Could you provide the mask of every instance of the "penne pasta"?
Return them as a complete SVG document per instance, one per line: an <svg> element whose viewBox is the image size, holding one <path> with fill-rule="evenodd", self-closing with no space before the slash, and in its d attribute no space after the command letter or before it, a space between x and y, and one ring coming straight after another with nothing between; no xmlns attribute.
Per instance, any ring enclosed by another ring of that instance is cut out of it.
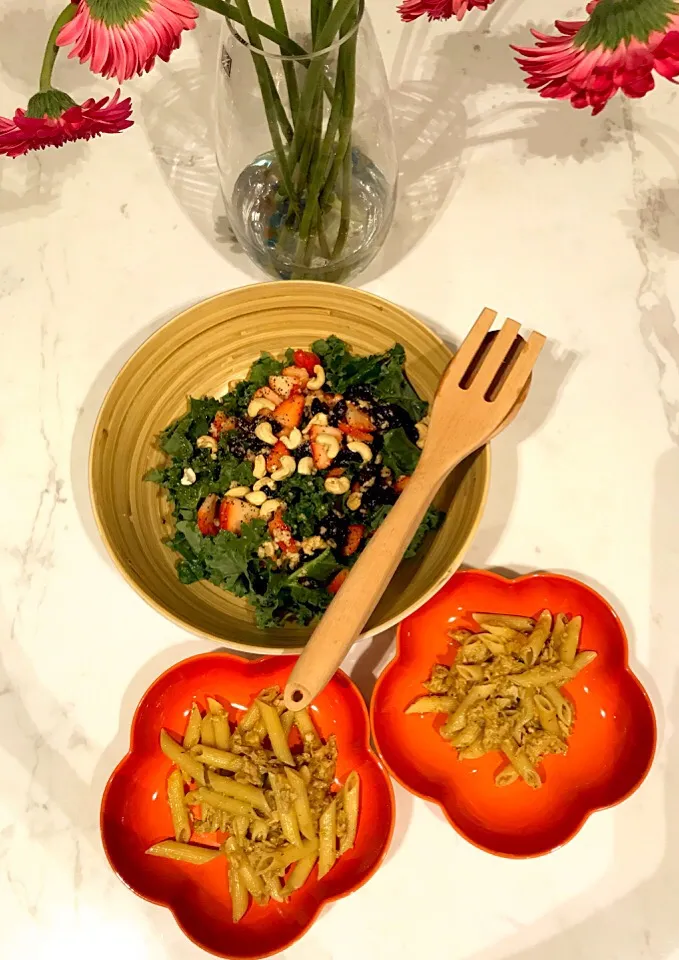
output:
<svg viewBox="0 0 679 960"><path fill-rule="evenodd" d="M217 848L205 847L196 844L182 843L171 840L165 840L147 849L146 853L150 855L198 865L206 864L219 856L221 851Z"/></svg>
<svg viewBox="0 0 679 960"><path fill-rule="evenodd" d="M553 614L545 608L537 618L489 613L473 613L473 618L480 628L477 633L457 629L448 635L462 644L454 652L454 662L450 668L436 662L424 684L428 693L405 708L406 714L445 713L446 719L436 731L456 749L461 760L475 760L492 751L502 750L509 761L495 776L496 786L508 786L522 778L535 790L542 782L537 768L543 757L568 753L568 739L575 717L574 705L560 689L597 657L596 651L577 651L583 618L578 616L569 621L564 613ZM340 839L344 826L340 820Z"/></svg>
<svg viewBox="0 0 679 960"><path fill-rule="evenodd" d="M207 779L209 788L216 792L250 804L253 808L267 815L271 814L271 809L263 790L250 784L237 782L231 778L221 776L208 769Z"/></svg>
<svg viewBox="0 0 679 960"><path fill-rule="evenodd" d="M543 687L543 695L549 699L555 709L558 720L569 729L573 721L573 709L572 705L555 685L548 684Z"/></svg>
<svg viewBox="0 0 679 960"><path fill-rule="evenodd" d="M531 666L536 663L542 650L546 643L550 634L552 626L552 617L549 610L543 610L540 615L534 628L528 637L526 643L521 652L521 658L527 666Z"/></svg>
<svg viewBox="0 0 679 960"><path fill-rule="evenodd" d="M284 764L294 767L294 762L287 739L283 729L279 715L275 707L270 704L260 701L259 706L260 715L263 721L273 750L277 758Z"/></svg>
<svg viewBox="0 0 679 960"><path fill-rule="evenodd" d="M503 614L483 613L473 613L472 618L484 629L489 625L509 628L521 632L527 632L533 630L535 626L535 621L531 618L527 617Z"/></svg>
<svg viewBox="0 0 679 960"><path fill-rule="evenodd" d="M502 749L510 762L519 775L531 788L536 789L540 788L542 784L541 778L529 760L524 750L518 747L510 740L507 740L502 742Z"/></svg>
<svg viewBox="0 0 679 960"><path fill-rule="evenodd" d="M535 706L542 728L548 732L556 736L560 736L560 730L556 710L551 701L543 693L537 693L534 698Z"/></svg>
<svg viewBox="0 0 679 960"><path fill-rule="evenodd" d="M327 806L321 815L319 822L319 860L318 875L320 880L328 873L334 864L337 856L336 845L336 830L337 802L334 798Z"/></svg>
<svg viewBox="0 0 679 960"><path fill-rule="evenodd" d="M285 773L289 784L293 792L294 799L293 802L299 828L302 835L308 839L312 839L316 837L317 833L314 825L306 783L300 775L289 768L286 768Z"/></svg>
<svg viewBox="0 0 679 960"><path fill-rule="evenodd" d="M495 786L502 787L508 786L516 782L519 778L519 772L509 763L495 776Z"/></svg>
<svg viewBox="0 0 679 960"><path fill-rule="evenodd" d="M167 785L167 797L172 819L175 838L177 842L188 843L192 832L189 815L185 802L184 783L180 769L174 769L168 778Z"/></svg>
<svg viewBox="0 0 679 960"><path fill-rule="evenodd" d="M200 804L235 815L244 815L250 817L253 813L253 809L251 804L204 787L200 787L186 796L186 802L191 805Z"/></svg>
<svg viewBox="0 0 679 960"><path fill-rule="evenodd" d="M202 785L206 784L205 772L203 767L192 755L187 752L163 729L160 733L160 745L162 752L180 768L188 776Z"/></svg>
<svg viewBox="0 0 679 960"><path fill-rule="evenodd" d="M194 701L190 712L183 740L183 745L184 749L188 750L200 742L201 722L202 718L199 708Z"/></svg>
<svg viewBox="0 0 679 960"><path fill-rule="evenodd" d="M201 724L200 743L208 746L216 746L214 731L213 718L208 712L202 717Z"/></svg>
<svg viewBox="0 0 679 960"><path fill-rule="evenodd" d="M582 622L582 617L576 616L566 623L559 649L559 654L562 661L569 666L573 666L579 642Z"/></svg>
<svg viewBox="0 0 679 960"><path fill-rule="evenodd" d="M283 894L285 898L302 887L308 878L318 858L317 852L298 860L287 879L286 883L283 889Z"/></svg>
<svg viewBox="0 0 679 960"><path fill-rule="evenodd" d="M292 790L280 773L269 772L269 779L274 796L283 835L288 843L298 846L302 843L294 805L294 795Z"/></svg>
<svg viewBox="0 0 679 960"><path fill-rule="evenodd" d="M293 863L312 856L316 857L319 849L319 841L315 839L301 842L299 845L291 845L274 855L272 863L273 868L279 871L283 871Z"/></svg>
<svg viewBox="0 0 679 960"><path fill-rule="evenodd" d="M294 715L296 725L304 743L310 742L315 746L320 745L320 739L313 723L307 710L305 709L300 711L296 711Z"/></svg>
<svg viewBox="0 0 679 960"><path fill-rule="evenodd" d="M249 895L246 887L237 869L235 869L230 865L228 872L228 878L232 907L232 918L234 923L238 923L247 911L249 904Z"/></svg>
<svg viewBox="0 0 679 960"><path fill-rule="evenodd" d="M238 772L242 769L244 761L244 757L215 748L200 744L192 748L191 755L196 761L211 767L231 772Z"/></svg>
<svg viewBox="0 0 679 960"><path fill-rule="evenodd" d="M422 714L427 713L446 713L451 710L455 709L457 702L456 698L448 696L425 696L418 699L405 710L406 714L418 713Z"/></svg>
<svg viewBox="0 0 679 960"><path fill-rule="evenodd" d="M341 791L342 805L346 821L344 834L340 841L339 853L340 857L348 850L353 848L357 832L360 800L360 779L356 771L351 771Z"/></svg>
<svg viewBox="0 0 679 960"><path fill-rule="evenodd" d="M357 772L352 771L336 793L337 746L334 734L322 741L308 711L286 711L278 686L264 689L232 733L226 709L215 697L206 697L207 713L203 714L195 702L188 713L182 744L165 730L160 731L160 747L174 765L167 778L167 799L175 837L149 847L149 855L197 864L207 863L224 853L228 864L227 872L233 922L241 921L253 900L256 907L272 902L282 903L307 881L317 860L326 874L336 860L354 846L359 823L360 783ZM212 833L221 846L210 847L190 841L193 834L207 838ZM289 738L293 725L297 726L303 741L290 747Z"/></svg>
<svg viewBox="0 0 679 960"><path fill-rule="evenodd" d="M292 711L285 711L281 716L281 723L286 740L288 743L290 733L295 723L295 713Z"/></svg>

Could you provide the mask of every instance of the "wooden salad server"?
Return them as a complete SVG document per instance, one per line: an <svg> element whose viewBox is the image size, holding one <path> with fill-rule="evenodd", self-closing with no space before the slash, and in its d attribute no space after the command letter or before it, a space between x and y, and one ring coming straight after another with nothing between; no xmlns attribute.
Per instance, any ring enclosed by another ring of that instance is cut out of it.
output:
<svg viewBox="0 0 679 960"><path fill-rule="evenodd" d="M306 708L326 685L361 632L387 587L431 502L448 474L464 459L486 443L513 419L514 408L524 399L532 369L545 342L545 337L534 331L525 342L519 336L520 324L508 318L491 339L488 335L497 313L485 308L447 367L440 382L431 408L428 434L419 462L407 485L383 522L368 543L314 631L307 645L294 666L284 692L285 705L290 711Z"/></svg>

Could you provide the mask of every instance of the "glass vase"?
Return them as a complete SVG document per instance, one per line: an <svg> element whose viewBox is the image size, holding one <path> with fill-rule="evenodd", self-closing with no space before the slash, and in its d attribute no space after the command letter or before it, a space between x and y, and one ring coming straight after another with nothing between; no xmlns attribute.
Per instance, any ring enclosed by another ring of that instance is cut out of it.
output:
<svg viewBox="0 0 679 960"><path fill-rule="evenodd" d="M241 22L229 18L223 25L218 67L216 126L216 148L221 188L230 224L240 244L254 262L276 279L309 279L342 282L361 272L381 248L392 221L395 202L397 167L387 79L379 47L363 0L237 0L232 5Z"/></svg>

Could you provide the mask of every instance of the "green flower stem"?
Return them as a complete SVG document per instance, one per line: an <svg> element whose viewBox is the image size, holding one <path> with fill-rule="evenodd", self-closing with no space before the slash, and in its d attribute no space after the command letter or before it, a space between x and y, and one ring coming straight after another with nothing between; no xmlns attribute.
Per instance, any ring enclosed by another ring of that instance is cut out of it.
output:
<svg viewBox="0 0 679 960"><path fill-rule="evenodd" d="M293 124L296 122L299 100L299 94L294 61L283 61L283 66ZM289 30L282 0L269 0L272 17L275 27L283 34L289 36Z"/></svg>
<svg viewBox="0 0 679 960"><path fill-rule="evenodd" d="M300 100L298 119L289 152L291 169L295 169L300 157L307 134L307 121L312 115L313 104L318 87L321 81L326 58L318 56L313 58L309 66ZM318 35L314 50L323 50L330 46L339 30L355 7L356 0L337 0L335 5Z"/></svg>
<svg viewBox="0 0 679 960"><path fill-rule="evenodd" d="M250 45L256 49L252 52L254 66L256 70L266 116L271 136L274 150L281 172L282 181L293 208L297 206L292 179L278 124L278 117L276 109L276 99L277 93L271 72L265 57L264 53L256 53L257 49L262 49L261 41L247 0L236 0L248 38Z"/></svg>
<svg viewBox="0 0 679 960"><path fill-rule="evenodd" d="M336 184L344 164L346 155L351 155L351 145L355 105L356 87L356 58L357 36L353 35L345 44L347 48L347 56L345 64L344 93L342 107L339 141L334 161L321 195L321 206L325 208L331 203Z"/></svg>
<svg viewBox="0 0 679 960"><path fill-rule="evenodd" d="M352 156L350 147L346 152L343 165L343 183L341 205L341 216L340 225L335 245L332 256L333 260L337 260L343 251L348 236L350 224L351 204L352 168Z"/></svg>
<svg viewBox="0 0 679 960"><path fill-rule="evenodd" d="M283 55L302 58L299 62L308 70L309 66L309 51L293 40L287 35L266 22L253 16L252 20L259 35L277 45ZM243 25L243 18L237 6L224 0L195 0L196 4L219 14L228 19ZM332 100L332 85L326 79L325 89L328 100Z"/></svg>
<svg viewBox="0 0 679 960"><path fill-rule="evenodd" d="M59 49L56 45L56 39L63 26L74 18L77 12L78 8L77 4L70 3L61 13L55 22L49 35L41 68L39 83L39 90L42 92L49 90L51 86L52 74L55 62Z"/></svg>

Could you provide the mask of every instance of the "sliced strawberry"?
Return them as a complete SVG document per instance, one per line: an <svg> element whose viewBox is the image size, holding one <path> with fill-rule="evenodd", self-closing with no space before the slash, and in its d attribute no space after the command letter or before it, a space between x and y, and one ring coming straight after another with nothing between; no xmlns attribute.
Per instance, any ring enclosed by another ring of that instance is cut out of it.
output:
<svg viewBox="0 0 679 960"><path fill-rule="evenodd" d="M348 568L343 568L337 573L327 586L328 593L336 594L345 581L349 573Z"/></svg>
<svg viewBox="0 0 679 960"><path fill-rule="evenodd" d="M338 477L344 475L344 468L340 467L334 467L328 471L327 477Z"/></svg>
<svg viewBox="0 0 679 960"><path fill-rule="evenodd" d="M287 399L288 397L301 391L301 385L298 379L291 377L279 375L269 376L269 387L282 399Z"/></svg>
<svg viewBox="0 0 679 960"><path fill-rule="evenodd" d="M305 402L304 397L300 394L292 395L282 402L273 412L273 416L278 423L287 430L291 430L296 427L301 423L304 411Z"/></svg>
<svg viewBox="0 0 679 960"><path fill-rule="evenodd" d="M328 454L328 449L325 445L312 440L311 445L311 452L314 464L317 470L323 470L328 468L332 461Z"/></svg>
<svg viewBox="0 0 679 960"><path fill-rule="evenodd" d="M296 350L294 353L294 362L295 366L305 369L311 377L314 373L314 367L321 364L320 358L314 353L310 351L300 350Z"/></svg>
<svg viewBox="0 0 679 960"><path fill-rule="evenodd" d="M409 481L411 477L404 475L397 479L393 485L393 489L399 494L403 492Z"/></svg>
<svg viewBox="0 0 679 960"><path fill-rule="evenodd" d="M250 521L256 518L259 514L259 508L243 499L224 497L221 503L219 520L221 529L226 530L237 535L240 534L242 524Z"/></svg>
<svg viewBox="0 0 679 960"><path fill-rule="evenodd" d="M339 428L346 437L349 442L358 441L369 443L373 442L373 434L351 426L346 423L340 423Z"/></svg>
<svg viewBox="0 0 679 960"><path fill-rule="evenodd" d="M341 554L348 557L352 555L357 551L365 533L365 526L361 524L351 524L348 528L346 541Z"/></svg>
<svg viewBox="0 0 679 960"><path fill-rule="evenodd" d="M209 430L210 433L213 437L218 439L222 433L227 432L236 428L236 422L234 418L226 415L223 411L219 410L215 415Z"/></svg>
<svg viewBox="0 0 679 960"><path fill-rule="evenodd" d="M281 513L279 511L268 524L269 531L272 537L280 549L286 552L295 552L298 548L298 543L293 537L290 527L283 521Z"/></svg>
<svg viewBox="0 0 679 960"><path fill-rule="evenodd" d="M266 469L269 474L283 466L281 458L284 456L289 455L289 449L279 440L272 448L266 459Z"/></svg>
<svg viewBox="0 0 679 960"><path fill-rule="evenodd" d="M309 372L303 366L290 366L283 369L282 376L294 379L299 382L300 386L304 388L310 378Z"/></svg>
<svg viewBox="0 0 679 960"><path fill-rule="evenodd" d="M370 417L367 412L352 402L347 403L347 411L346 418L349 425L353 428L366 432L370 432L374 430L374 426Z"/></svg>
<svg viewBox="0 0 679 960"><path fill-rule="evenodd" d="M314 423L309 432L311 440L314 440L321 434L332 436L341 441L343 436L342 432L339 428L328 426L322 426Z"/></svg>
<svg viewBox="0 0 679 960"><path fill-rule="evenodd" d="M218 503L218 496L215 494L210 494L205 499L198 510L197 515L197 524L201 533L205 536L211 536L216 534L219 530L219 523L216 518Z"/></svg>
<svg viewBox="0 0 679 960"><path fill-rule="evenodd" d="M260 399L266 399L272 402L276 407L282 402L282 398L274 390L267 386L257 388L253 398Z"/></svg>

